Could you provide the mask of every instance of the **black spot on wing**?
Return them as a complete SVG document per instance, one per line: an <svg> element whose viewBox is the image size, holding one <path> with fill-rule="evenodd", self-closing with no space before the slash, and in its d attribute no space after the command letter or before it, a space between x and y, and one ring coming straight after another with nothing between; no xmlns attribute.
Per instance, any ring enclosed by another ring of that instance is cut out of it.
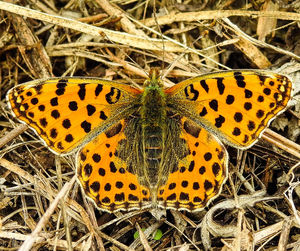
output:
<svg viewBox="0 0 300 251"><path fill-rule="evenodd" d="M105 176L106 172L105 169L104 169L100 167L98 170L98 174L101 176Z"/></svg>
<svg viewBox="0 0 300 251"><path fill-rule="evenodd" d="M58 110L54 110L51 112L51 116L55 119L58 119L60 116L60 114Z"/></svg>
<svg viewBox="0 0 300 251"><path fill-rule="evenodd" d="M246 84L244 80L244 75L243 77L241 72L234 72L234 77L236 80L238 87L243 88L245 88Z"/></svg>
<svg viewBox="0 0 300 251"><path fill-rule="evenodd" d="M244 138L243 143L246 144L249 140L249 136L248 135L244 135Z"/></svg>
<svg viewBox="0 0 300 251"><path fill-rule="evenodd" d="M45 119L47 118L41 118L40 121L41 126L45 128L48 124L47 120Z"/></svg>
<svg viewBox="0 0 300 251"><path fill-rule="evenodd" d="M33 87L37 93L38 94L40 94L43 87L42 85L38 85Z"/></svg>
<svg viewBox="0 0 300 251"><path fill-rule="evenodd" d="M45 111L45 105L39 105L38 107L39 111Z"/></svg>
<svg viewBox="0 0 300 251"><path fill-rule="evenodd" d="M230 105L231 104L233 103L235 99L234 96L230 95L228 95L226 99L226 104Z"/></svg>
<svg viewBox="0 0 300 251"><path fill-rule="evenodd" d="M103 120L106 120L108 118L106 114L104 113L106 112L100 111L100 115L99 118Z"/></svg>
<svg viewBox="0 0 300 251"><path fill-rule="evenodd" d="M98 182L93 182L90 186L91 189L95 192L99 192L100 188L100 183Z"/></svg>
<svg viewBox="0 0 300 251"><path fill-rule="evenodd" d="M37 98L32 98L31 101L32 104L35 105L39 102Z"/></svg>
<svg viewBox="0 0 300 251"><path fill-rule="evenodd" d="M68 134L67 136L66 134L65 141L69 143L73 141L74 139L72 135L70 134Z"/></svg>
<svg viewBox="0 0 300 251"><path fill-rule="evenodd" d="M51 99L50 102L51 106L58 106L58 99L59 98L55 97Z"/></svg>
<svg viewBox="0 0 300 251"><path fill-rule="evenodd" d="M180 201L189 201L189 194L187 193L181 192L179 198Z"/></svg>
<svg viewBox="0 0 300 251"><path fill-rule="evenodd" d="M204 185L204 187L206 191L210 190L213 186L211 182L207 180L205 180Z"/></svg>
<svg viewBox="0 0 300 251"><path fill-rule="evenodd" d="M254 130L256 126L255 127L255 122L253 121L249 121L248 126L247 124L249 131L250 131Z"/></svg>
<svg viewBox="0 0 300 251"><path fill-rule="evenodd" d="M259 95L257 99L258 102L263 102L264 101L264 97L261 95Z"/></svg>
<svg viewBox="0 0 300 251"><path fill-rule="evenodd" d="M172 190L176 188L176 183L170 183L168 189L168 190Z"/></svg>
<svg viewBox="0 0 300 251"><path fill-rule="evenodd" d="M245 102L244 106L245 110L249 111L250 110L252 109L252 103L248 102Z"/></svg>
<svg viewBox="0 0 300 251"><path fill-rule="evenodd" d="M165 199L168 201L172 201L176 200L176 194L174 193L170 195Z"/></svg>
<svg viewBox="0 0 300 251"><path fill-rule="evenodd" d="M193 189L195 190L199 190L200 188L199 182L194 182L193 185Z"/></svg>
<svg viewBox="0 0 300 251"><path fill-rule="evenodd" d="M74 111L78 110L78 106L76 101L70 101L68 106L71 111Z"/></svg>
<svg viewBox="0 0 300 251"><path fill-rule="evenodd" d="M28 103L24 103L23 106L23 107L26 111L29 107Z"/></svg>
<svg viewBox="0 0 300 251"><path fill-rule="evenodd" d="M219 173L221 169L220 165L216 162L215 162L212 167L212 170L215 176L216 177Z"/></svg>
<svg viewBox="0 0 300 251"><path fill-rule="evenodd" d="M198 99L199 93L198 91L194 89L194 85L193 84L189 84L191 85L186 86L184 90L184 91L186 98L192 101L194 101Z"/></svg>
<svg viewBox="0 0 300 251"><path fill-rule="evenodd" d="M262 118L264 115L265 114L263 110L258 110L256 114L257 118Z"/></svg>
<svg viewBox="0 0 300 251"><path fill-rule="evenodd" d="M69 119L64 119L66 120L63 120L62 124L65 129L69 129L71 127L71 123Z"/></svg>
<svg viewBox="0 0 300 251"><path fill-rule="evenodd" d="M188 171L191 172L194 170L195 165L195 161L193 160L192 160L189 165Z"/></svg>
<svg viewBox="0 0 300 251"><path fill-rule="evenodd" d="M65 87L68 85L66 84L67 80L63 79L61 79L57 82L59 83L55 86L57 87L56 92L55 90L56 95L60 96L64 94L65 92Z"/></svg>
<svg viewBox="0 0 300 251"><path fill-rule="evenodd" d="M245 95L245 99L246 97L247 99L252 97L253 94L252 91L251 91L247 89L244 90Z"/></svg>
<svg viewBox="0 0 300 251"><path fill-rule="evenodd" d="M105 192L106 191L110 191L111 189L111 184L107 183L106 184L104 187Z"/></svg>
<svg viewBox="0 0 300 251"><path fill-rule="evenodd" d="M239 136L241 134L241 130L239 128L235 127L232 133L234 136Z"/></svg>
<svg viewBox="0 0 300 251"><path fill-rule="evenodd" d="M135 184L131 183L129 185L129 189L132 190L136 190L137 188L137 186Z"/></svg>
<svg viewBox="0 0 300 251"><path fill-rule="evenodd" d="M202 117L203 117L208 113L206 108L204 107L203 107L201 112L198 114Z"/></svg>
<svg viewBox="0 0 300 251"><path fill-rule="evenodd" d="M237 122L241 122L243 120L243 116L242 113L238 112L236 112L234 116L234 120Z"/></svg>
<svg viewBox="0 0 300 251"><path fill-rule="evenodd" d="M80 100L84 100L86 95L86 85L87 84L83 83L78 85L79 87L78 95L80 99Z"/></svg>
<svg viewBox="0 0 300 251"><path fill-rule="evenodd" d="M59 78L58 82L56 86L58 88L65 88L67 85L68 79L62 79L64 78L60 79Z"/></svg>
<svg viewBox="0 0 300 251"><path fill-rule="evenodd" d="M189 181L185 180L183 182L182 180L181 186L184 188L188 187L188 182Z"/></svg>
<svg viewBox="0 0 300 251"><path fill-rule="evenodd" d="M217 85L219 93L221 96L223 94L225 89L225 85L223 83L224 78L216 78L217 80Z"/></svg>
<svg viewBox="0 0 300 251"><path fill-rule="evenodd" d="M86 164L83 168L84 174L89 177L91 174L93 169L91 165L90 164Z"/></svg>
<svg viewBox="0 0 300 251"><path fill-rule="evenodd" d="M122 193L116 194L115 195L115 201L121 202L125 200L125 196L123 192Z"/></svg>
<svg viewBox="0 0 300 251"><path fill-rule="evenodd" d="M54 128L53 127L50 131L50 137L54 139L56 138L58 134L56 129Z"/></svg>
<svg viewBox="0 0 300 251"><path fill-rule="evenodd" d="M204 154L204 157L205 161L210 161L212 158L212 154L209 152L208 152Z"/></svg>
<svg viewBox="0 0 300 251"><path fill-rule="evenodd" d="M271 90L268 88L266 88L263 90L264 94L269 95L271 94Z"/></svg>
<svg viewBox="0 0 300 251"><path fill-rule="evenodd" d="M258 75L258 76L260 80L260 85L263 85L267 77L262 75Z"/></svg>
<svg viewBox="0 0 300 251"><path fill-rule="evenodd" d="M210 101L209 104L210 108L214 110L214 111L218 111L218 101L214 99Z"/></svg>
<svg viewBox="0 0 300 251"><path fill-rule="evenodd" d="M201 80L200 83L200 84L202 87L206 92L207 94L209 92L209 88L205 80Z"/></svg>
<svg viewBox="0 0 300 251"><path fill-rule="evenodd" d="M90 123L85 120L85 122L84 120L81 124L81 128L84 129L85 132L88 133L91 131L91 123Z"/></svg>
<svg viewBox="0 0 300 251"><path fill-rule="evenodd" d="M98 84L95 90L95 95L96 97L100 94L103 89L103 85L102 84Z"/></svg>
<svg viewBox="0 0 300 251"><path fill-rule="evenodd" d="M115 183L115 187L119 189L120 189L124 186L123 182L118 181Z"/></svg>
<svg viewBox="0 0 300 251"><path fill-rule="evenodd" d="M225 122L225 117L224 117L221 115L219 115L219 117L215 119L215 125L217 128L221 128L223 123Z"/></svg>
<svg viewBox="0 0 300 251"><path fill-rule="evenodd" d="M117 171L117 169L114 163L115 162L110 162L109 167L110 167L110 171L113 173L116 173Z"/></svg>
<svg viewBox="0 0 300 251"><path fill-rule="evenodd" d="M95 106L88 104L86 108L87 108L87 110L88 116L92 116L95 112L96 110Z"/></svg>
<svg viewBox="0 0 300 251"><path fill-rule="evenodd" d="M99 154L95 153L94 153L92 157L92 158L95 163L99 163L101 159L101 156Z"/></svg>
<svg viewBox="0 0 300 251"><path fill-rule="evenodd" d="M111 87L111 88L110 92L105 95L107 103L112 104L114 104L118 102L121 96L121 91L118 89L114 87Z"/></svg>

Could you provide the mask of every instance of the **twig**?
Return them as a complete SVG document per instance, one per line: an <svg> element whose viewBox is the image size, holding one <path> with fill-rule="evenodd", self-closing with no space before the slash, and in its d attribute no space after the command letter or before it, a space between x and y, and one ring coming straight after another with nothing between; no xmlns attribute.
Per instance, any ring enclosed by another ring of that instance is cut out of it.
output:
<svg viewBox="0 0 300 251"><path fill-rule="evenodd" d="M70 182L65 183L65 184L52 202L47 210L40 220L33 232L28 236L22 245L19 250L26 251L31 249L38 236L42 229L46 224L56 208L58 204L67 194L73 185L76 179L75 175L70 181Z"/></svg>
<svg viewBox="0 0 300 251"><path fill-rule="evenodd" d="M279 11L254 11L232 10L212 10L210 11L189 12L181 13L170 13L172 14L162 16L157 18L157 24L153 17L143 21L144 24L148 26L162 25L171 24L175 22L196 22L200 20L208 20L226 18L233 16L237 16L248 17L252 18L265 17L287 20L300 21L300 14L298 13Z"/></svg>
<svg viewBox="0 0 300 251"><path fill-rule="evenodd" d="M107 39L111 41L119 44L123 44L134 47L142 49L157 50L161 50L164 48L166 51L181 52L185 49L173 43L164 40L164 47L161 39L147 38L135 35L130 34L97 27L68 18L63 17L44 13L24 7L12 4L6 2L0 1L0 9L24 16L32 18L54 24L58 25L62 27L69 28L84 33L89 34L93 36L100 37L103 33Z"/></svg>
<svg viewBox="0 0 300 251"><path fill-rule="evenodd" d="M264 132L262 136L263 139L282 149L299 158L300 160L300 146L292 141L278 134L267 128Z"/></svg>

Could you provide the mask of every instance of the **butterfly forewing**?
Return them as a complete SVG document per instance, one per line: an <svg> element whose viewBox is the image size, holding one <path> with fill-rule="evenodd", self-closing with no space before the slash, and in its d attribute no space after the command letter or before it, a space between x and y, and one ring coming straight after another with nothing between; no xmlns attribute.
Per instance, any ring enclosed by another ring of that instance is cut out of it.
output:
<svg viewBox="0 0 300 251"><path fill-rule="evenodd" d="M229 144L235 147L246 148L252 145L258 139L262 132L277 115L285 110L291 97L292 89L292 82L285 76L275 73L260 71L252 71L231 71L208 74L204 75L184 81L164 91L169 95L169 103L181 114L190 118L216 134L220 138L224 140Z"/></svg>
<svg viewBox="0 0 300 251"><path fill-rule="evenodd" d="M94 136L123 117L127 116L132 112L128 112L133 105L133 101L140 91L132 87L105 80L89 78L55 78L45 80L29 82L11 89L7 97L11 108L16 117L33 128L51 150L58 154L67 153L79 146L89 141Z"/></svg>

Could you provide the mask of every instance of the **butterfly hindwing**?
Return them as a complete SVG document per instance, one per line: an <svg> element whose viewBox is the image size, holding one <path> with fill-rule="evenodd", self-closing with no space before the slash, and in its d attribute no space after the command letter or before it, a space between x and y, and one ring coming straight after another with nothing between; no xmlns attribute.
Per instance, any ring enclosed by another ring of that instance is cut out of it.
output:
<svg viewBox="0 0 300 251"><path fill-rule="evenodd" d="M111 212L121 210L140 209L152 206L149 201L150 195L149 189L139 184L138 177L135 172L131 172L126 159L120 157L120 153L123 141L126 141L126 137L124 133L125 125L124 119L109 128L104 132L100 134L81 149L77 156L77 172L78 178L85 192L95 203L100 209Z"/></svg>
<svg viewBox="0 0 300 251"><path fill-rule="evenodd" d="M188 119L183 117L180 121L181 129L180 138L182 142L185 142L187 149L187 154L183 155L178 161L176 167L172 169L164 185L159 188L157 197L160 206L169 208L194 211L201 209L206 206L209 200L219 194L222 186L227 177L227 166L228 158L226 149L219 140L205 129ZM175 146L174 152L178 151Z"/></svg>

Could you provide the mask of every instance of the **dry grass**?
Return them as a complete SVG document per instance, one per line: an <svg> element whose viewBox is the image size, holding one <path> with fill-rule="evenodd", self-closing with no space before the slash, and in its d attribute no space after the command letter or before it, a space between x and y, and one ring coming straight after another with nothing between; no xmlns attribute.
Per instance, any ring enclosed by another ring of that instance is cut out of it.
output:
<svg viewBox="0 0 300 251"><path fill-rule="evenodd" d="M0 2L1 17L0 30L1 133L0 186L0 250L15 250L22 246L21 250L199 250L207 249L224 250L300 250L299 210L300 198L299 173L300 143L299 114L299 95L294 98L295 108L282 115L271 125L282 137L269 131L258 144L244 152L229 147L230 161L229 178L221 195L204 211L196 214L168 211L157 220L149 211L111 214L100 212L83 196L74 178L74 156L56 158L26 126L20 126L10 115L4 100L6 92L15 85L36 78L71 75L97 76L135 85L142 84L150 67L162 67L166 87L185 78L216 70L235 68L271 68L290 75L294 79L296 94L299 89L299 25L300 17L297 1L278 1L281 5L260 1L249 1L248 5L241 5L242 1L189 1L185 4L179 4L168 1L130 1L120 0L110 3L105 0L87 1L38 1L23 0L21 6ZM162 230L163 236L157 240L152 235L158 229ZM136 230L142 238L134 239Z"/></svg>

